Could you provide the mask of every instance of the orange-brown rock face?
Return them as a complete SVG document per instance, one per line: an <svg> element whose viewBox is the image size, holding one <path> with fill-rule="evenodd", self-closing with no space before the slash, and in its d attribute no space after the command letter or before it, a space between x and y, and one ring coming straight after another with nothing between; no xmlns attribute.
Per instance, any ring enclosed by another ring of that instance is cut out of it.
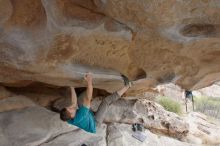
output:
<svg viewBox="0 0 220 146"><path fill-rule="evenodd" d="M42 82L62 86L84 86L85 84L82 80L82 76L89 71L94 72L94 83L95 87L105 89L111 92L122 86L123 82L120 73L124 74L133 80L141 78L146 78L141 82L137 82L138 86L133 88L132 93L135 89L143 91L141 87L145 88L149 86L153 86L160 83L173 82L185 88L189 88L194 89L206 86L220 79L220 15L220 2L217 0L195 0L191 1L173 0L168 0L164 1L158 0L131 0L127 1L111 0L4 0L0 0L0 82L7 84L17 84L21 82L34 81Z"/></svg>

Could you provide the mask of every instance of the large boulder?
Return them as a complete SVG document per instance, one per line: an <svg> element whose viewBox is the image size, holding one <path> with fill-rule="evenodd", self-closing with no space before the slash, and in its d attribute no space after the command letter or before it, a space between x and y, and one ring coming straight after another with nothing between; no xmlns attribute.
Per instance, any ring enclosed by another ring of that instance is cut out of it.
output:
<svg viewBox="0 0 220 146"><path fill-rule="evenodd" d="M31 100L24 96L17 96L15 95L7 98L3 98L5 99L0 100L0 112L3 112L12 110L21 109L29 107L35 106L35 103Z"/></svg>
<svg viewBox="0 0 220 146"><path fill-rule="evenodd" d="M163 136L158 136L154 134L148 130L144 130L143 134L147 137L146 138L144 142L141 142L133 137L132 136L133 132L131 126L132 125L115 123L108 126L108 137L107 135L108 146L132 146L130 145L135 146L197 146L189 143L183 142L182 142L172 138Z"/></svg>
<svg viewBox="0 0 220 146"><path fill-rule="evenodd" d="M77 130L64 134L60 135L59 137L55 137L55 138L46 142L41 145L44 146L82 146L82 144L84 144L88 146L106 146L106 127L107 127L104 123L101 127L97 127L97 134L91 134L82 130Z"/></svg>
<svg viewBox="0 0 220 146"><path fill-rule="evenodd" d="M151 101L144 99L140 99L136 101L134 100L129 101L125 100L119 100L110 106L108 111L105 117L105 122L112 123L117 122L122 123L126 123L131 124L137 122L142 122L146 129L147 128L154 132L171 136L180 139L186 137L189 131L189 126L181 117L174 113L166 111L163 107L152 101Z"/></svg>
<svg viewBox="0 0 220 146"><path fill-rule="evenodd" d="M143 99L138 101L137 101L134 106L134 110L140 120L141 119L144 123L145 127L151 129L152 131L161 133L178 138L179 139L183 138L188 134L189 130L189 126L181 117L176 114L175 113L166 111L162 106L154 102Z"/></svg>
<svg viewBox="0 0 220 146"><path fill-rule="evenodd" d="M203 144L214 145L220 145L220 134L219 136L220 130L220 123L219 121L205 115L201 113L191 112L184 118L185 120L189 125L189 133L187 137L186 138L187 141L191 143Z"/></svg>
<svg viewBox="0 0 220 146"><path fill-rule="evenodd" d="M178 86L174 84L170 83L168 84L160 85L159 84L156 88L160 95L161 96L171 97L173 99L180 102L184 100L183 95L184 90L182 89Z"/></svg>
<svg viewBox="0 0 220 146"><path fill-rule="evenodd" d="M199 90L196 91L200 93L200 96L211 97L215 97L220 98L220 83L216 84L214 84L210 86L203 88Z"/></svg>
<svg viewBox="0 0 220 146"><path fill-rule="evenodd" d="M120 76L120 73L127 75L130 79L143 79L135 89L139 92L144 92L147 87L151 87L161 83L173 82L185 88L196 89L207 86L220 79L219 73L220 69L219 59L220 54L219 45L220 29L219 25L220 21L219 15L220 9L219 1L215 0L196 0L192 1L170 0L165 1L157 0L153 1L147 0L131 0L127 1L109 0L25 0L18 1L7 0L0 0L0 81L6 85L16 84L28 81L36 82L42 82L59 86L87 86L82 80L84 74L89 71L93 72L95 81L93 86L112 92L123 86L123 80Z"/></svg>
<svg viewBox="0 0 220 146"><path fill-rule="evenodd" d="M36 106L35 106L27 108L18 110L14 110L0 113L0 145L3 146L16 146L14 145L23 146L27 145L32 146L34 146L39 145L44 142L50 139L51 138L55 137L62 133L69 132L78 128L71 126L71 127L67 124L61 121L56 113L49 111L42 107Z"/></svg>

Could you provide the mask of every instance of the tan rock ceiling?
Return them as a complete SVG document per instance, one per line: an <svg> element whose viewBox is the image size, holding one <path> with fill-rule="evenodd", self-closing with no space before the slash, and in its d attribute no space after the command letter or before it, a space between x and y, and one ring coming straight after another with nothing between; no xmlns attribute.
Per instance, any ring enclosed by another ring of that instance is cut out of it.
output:
<svg viewBox="0 0 220 146"><path fill-rule="evenodd" d="M141 78L146 75L148 77L140 84L144 88L162 83L173 82L184 88L200 88L208 85L220 79L220 0L193 0L193 1L181 0L92 0L0 0L0 82L5 83L14 83L30 81L36 81L63 86L84 86L85 84L81 80L84 73L91 70L95 75L95 87L113 91L122 85L122 80L118 73L126 74L131 79Z"/></svg>

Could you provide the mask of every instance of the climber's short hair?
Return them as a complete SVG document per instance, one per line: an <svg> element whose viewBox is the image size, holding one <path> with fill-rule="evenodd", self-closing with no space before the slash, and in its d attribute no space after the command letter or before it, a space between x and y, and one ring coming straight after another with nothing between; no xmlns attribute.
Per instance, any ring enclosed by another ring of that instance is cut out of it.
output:
<svg viewBox="0 0 220 146"><path fill-rule="evenodd" d="M63 108L60 112L60 119L64 121L67 121L71 119L71 115L70 114L66 108Z"/></svg>

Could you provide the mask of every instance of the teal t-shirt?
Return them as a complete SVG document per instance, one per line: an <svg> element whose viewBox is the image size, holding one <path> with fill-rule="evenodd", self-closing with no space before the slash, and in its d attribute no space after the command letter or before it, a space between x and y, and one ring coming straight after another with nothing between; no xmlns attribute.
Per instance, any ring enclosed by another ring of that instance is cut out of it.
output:
<svg viewBox="0 0 220 146"><path fill-rule="evenodd" d="M96 133L96 125L93 113L89 110L90 109L86 107L82 105L82 106L79 107L79 109L77 109L75 116L73 119L67 121L68 123L76 126L88 132L92 133Z"/></svg>

